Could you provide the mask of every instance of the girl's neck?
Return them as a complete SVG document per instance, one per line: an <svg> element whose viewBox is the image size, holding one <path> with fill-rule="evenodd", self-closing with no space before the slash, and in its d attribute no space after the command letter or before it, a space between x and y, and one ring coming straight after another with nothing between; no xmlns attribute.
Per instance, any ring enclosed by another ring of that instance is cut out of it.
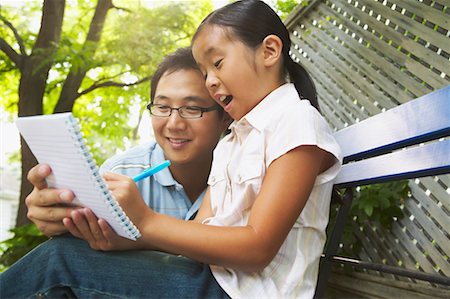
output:
<svg viewBox="0 0 450 299"><path fill-rule="evenodd" d="M211 169L212 157L210 158L203 158L201 162L194 162L187 164L173 164L170 169L172 174L173 178L184 187L185 192L191 202L194 203L195 201L206 188L207 186L207 180Z"/></svg>

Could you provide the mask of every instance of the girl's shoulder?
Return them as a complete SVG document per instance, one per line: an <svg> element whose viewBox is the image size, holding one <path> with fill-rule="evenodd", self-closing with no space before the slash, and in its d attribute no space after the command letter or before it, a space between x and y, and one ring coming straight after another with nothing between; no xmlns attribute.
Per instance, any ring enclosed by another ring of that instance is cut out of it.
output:
<svg viewBox="0 0 450 299"><path fill-rule="evenodd" d="M275 125L269 126L275 129L282 130L294 130L302 128L321 129L319 130L326 129L328 125L325 119L315 107L306 99L301 99L298 97L290 97L288 101L283 101L284 105L280 105L277 110L275 108L270 121Z"/></svg>
<svg viewBox="0 0 450 299"><path fill-rule="evenodd" d="M340 155L340 151L339 146L333 135L333 131L326 120L315 107L311 105L309 101L297 99L297 101L290 101L291 105L282 108L278 115L271 120L271 125L266 127L265 142L268 146L268 152L274 152L273 159L290 150L303 145L314 145L329 152L339 159Z"/></svg>

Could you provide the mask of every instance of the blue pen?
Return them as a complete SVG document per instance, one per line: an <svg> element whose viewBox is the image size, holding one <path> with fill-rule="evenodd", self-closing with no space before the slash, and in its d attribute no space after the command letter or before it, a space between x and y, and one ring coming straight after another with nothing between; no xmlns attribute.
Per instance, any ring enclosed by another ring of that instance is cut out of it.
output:
<svg viewBox="0 0 450 299"><path fill-rule="evenodd" d="M153 175L158 172L169 166L171 164L169 160L165 160L165 161L158 165L147 169L135 177L134 176L133 181L137 182L143 179Z"/></svg>

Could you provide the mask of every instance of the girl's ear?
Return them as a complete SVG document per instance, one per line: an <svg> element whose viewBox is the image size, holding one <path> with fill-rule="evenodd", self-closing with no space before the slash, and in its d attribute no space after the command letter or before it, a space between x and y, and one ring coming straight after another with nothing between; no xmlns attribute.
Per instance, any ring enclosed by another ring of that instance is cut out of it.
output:
<svg viewBox="0 0 450 299"><path fill-rule="evenodd" d="M264 65L268 67L272 66L279 62L281 60L283 44L281 40L278 36L272 34L265 37L261 45L263 53Z"/></svg>

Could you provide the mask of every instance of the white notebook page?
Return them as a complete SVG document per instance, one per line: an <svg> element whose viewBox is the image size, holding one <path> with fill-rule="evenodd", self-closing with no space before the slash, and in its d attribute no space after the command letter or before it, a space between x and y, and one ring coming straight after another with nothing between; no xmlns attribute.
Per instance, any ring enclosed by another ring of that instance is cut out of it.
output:
<svg viewBox="0 0 450 299"><path fill-rule="evenodd" d="M138 229L130 221L107 188L105 183L99 173L98 168L89 151L80 132L77 119L73 117L71 113L61 113L57 114L25 117L20 117L16 122L17 127L35 156L40 163L48 164L52 169L52 174L46 179L49 187L69 189L73 191L76 197L73 203L90 208L98 218L105 219L118 234L124 237L135 240L140 236Z"/></svg>

